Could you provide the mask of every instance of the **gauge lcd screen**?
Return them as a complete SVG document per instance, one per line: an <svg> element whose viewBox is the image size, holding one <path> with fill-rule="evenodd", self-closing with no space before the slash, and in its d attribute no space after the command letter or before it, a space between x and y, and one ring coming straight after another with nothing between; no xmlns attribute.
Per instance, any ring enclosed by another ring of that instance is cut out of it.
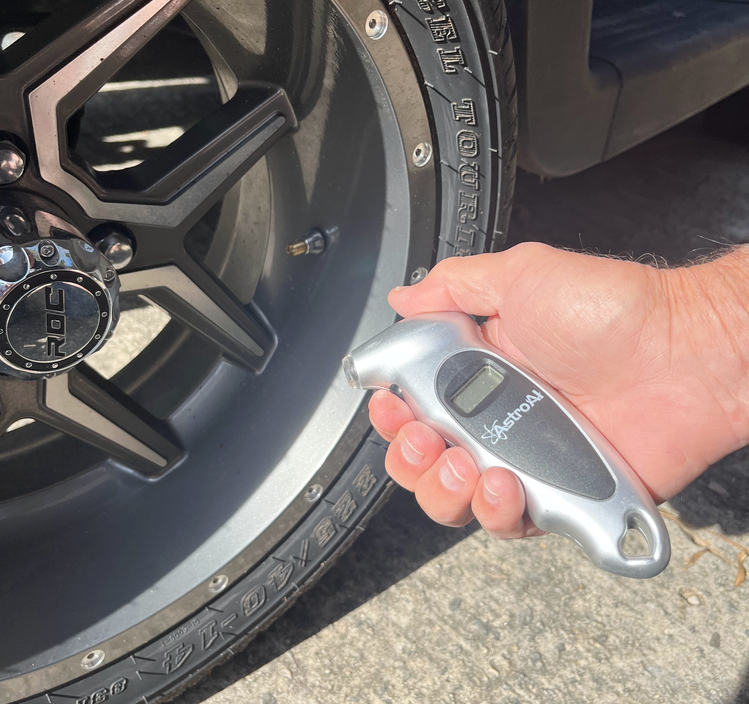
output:
<svg viewBox="0 0 749 704"><path fill-rule="evenodd" d="M468 415L481 405L494 390L499 387L505 378L503 374L491 365L486 364L465 384L455 393L451 400L455 407L464 414Z"/></svg>

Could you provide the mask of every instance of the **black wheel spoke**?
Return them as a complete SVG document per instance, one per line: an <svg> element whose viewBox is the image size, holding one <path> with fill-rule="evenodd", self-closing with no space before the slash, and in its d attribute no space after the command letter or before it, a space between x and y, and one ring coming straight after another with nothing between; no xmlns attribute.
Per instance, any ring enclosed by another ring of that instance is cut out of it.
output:
<svg viewBox="0 0 749 704"><path fill-rule="evenodd" d="M39 82L76 56L93 38L106 33L133 13L141 3L137 0L72 0L47 18L2 53L2 60L9 77L28 85ZM119 52L121 56L130 49L130 53L137 47L132 45ZM153 27L146 40L160 27ZM147 21L140 21L140 27L146 26ZM159 10L153 11L149 13L153 17ZM162 18L161 26L168 18ZM168 13L173 16L175 9ZM162 0L161 6L168 4ZM130 38L136 33L130 32Z"/></svg>
<svg viewBox="0 0 749 704"><path fill-rule="evenodd" d="M42 175L52 172L67 150L65 143L65 123L69 117L187 4L190 0L151 0L145 4L137 0L71 0L0 54L6 72L1 83L4 100L0 110L5 126L14 125L16 131L29 145L34 141ZM18 119L27 113L27 90L30 120ZM39 112L49 110L45 120L39 121ZM32 125L33 135L27 132L27 124Z"/></svg>
<svg viewBox="0 0 749 704"><path fill-rule="evenodd" d="M180 446L169 426L151 415L114 385L89 368L79 367L68 374L39 382L38 412L34 413L38 419L57 429L103 450L115 458L149 476L159 475L175 462L182 454Z"/></svg>
<svg viewBox="0 0 749 704"><path fill-rule="evenodd" d="M262 370L276 346L275 336L266 323L237 301L225 287L201 266L185 255L178 264L169 264L155 268L125 273L120 277L122 294L142 294L160 306L171 315L216 344L228 356L255 371Z"/></svg>
<svg viewBox="0 0 749 704"><path fill-rule="evenodd" d="M102 32L98 40L60 66L29 94L30 119L42 178L74 197L92 219L171 227L179 225L192 215L199 217L288 130L297 126L294 112L283 89L267 86L239 87L230 100L156 155L137 166L117 172L95 174L67 146L66 121L83 106L86 100L111 78L133 54L183 8L190 0L152 0L125 15L119 5L133 5L121 0L105 5L105 9L120 20ZM61 58L54 53L49 61Z"/></svg>
<svg viewBox="0 0 749 704"><path fill-rule="evenodd" d="M239 89L232 99L146 162L128 169L101 173L92 185L103 199L128 203L164 205L177 198L180 204L171 207L171 211L182 214L179 222L203 203L205 210L215 200L205 203L215 191L235 173L239 175L249 169L286 130L294 124L293 112L283 90L270 88Z"/></svg>
<svg viewBox="0 0 749 704"><path fill-rule="evenodd" d="M27 382L3 376L0 380L0 436L15 422L27 418L33 418L37 416L38 405L35 385Z"/></svg>

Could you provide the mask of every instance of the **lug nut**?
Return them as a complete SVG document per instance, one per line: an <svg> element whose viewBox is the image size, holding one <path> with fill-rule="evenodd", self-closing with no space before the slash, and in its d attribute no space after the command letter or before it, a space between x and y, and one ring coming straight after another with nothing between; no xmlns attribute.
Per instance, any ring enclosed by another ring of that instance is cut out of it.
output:
<svg viewBox="0 0 749 704"><path fill-rule="evenodd" d="M25 237L31 233L31 225L25 214L20 208L11 206L5 206L0 208L0 225L4 232L14 237Z"/></svg>
<svg viewBox="0 0 749 704"><path fill-rule="evenodd" d="M8 245L0 247L0 280L7 282L17 282L22 280L29 272L29 262L27 257L21 246L17 245Z"/></svg>
<svg viewBox="0 0 749 704"><path fill-rule="evenodd" d="M16 146L7 140L4 140L0 142L0 185L6 185L16 181L23 175L25 168L25 157Z"/></svg>
<svg viewBox="0 0 749 704"><path fill-rule="evenodd" d="M304 239L292 244L288 245L286 249L287 253L292 256L296 256L310 254L321 254L325 248L325 240L322 234L316 230L312 230L306 235Z"/></svg>
<svg viewBox="0 0 749 704"><path fill-rule="evenodd" d="M127 266L132 260L134 255L134 251L132 243L128 237L120 232L114 230L102 239L98 241L97 246L101 252L112 265L115 269L120 270Z"/></svg>
<svg viewBox="0 0 749 704"><path fill-rule="evenodd" d="M57 251L55 245L50 242L43 242L39 247L39 253L42 258L47 259L54 257Z"/></svg>

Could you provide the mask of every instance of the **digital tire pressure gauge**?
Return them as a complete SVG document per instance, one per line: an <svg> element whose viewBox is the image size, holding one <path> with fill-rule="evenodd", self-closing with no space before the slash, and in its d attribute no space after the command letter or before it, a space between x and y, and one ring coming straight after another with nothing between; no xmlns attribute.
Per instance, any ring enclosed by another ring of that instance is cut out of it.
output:
<svg viewBox="0 0 749 704"><path fill-rule="evenodd" d="M502 466L514 472L524 485L528 514L538 528L574 539L597 567L619 575L638 578L654 577L664 569L670 559L670 544L667 529L651 497L628 464L592 424L563 397L531 373L487 344L474 320L461 313L422 314L398 322L352 352L342 361L349 385L359 389L389 389L396 384L417 419L432 427L450 444L466 448L482 472L492 466ZM629 528L638 529L648 542L648 555L626 556L621 548Z"/></svg>

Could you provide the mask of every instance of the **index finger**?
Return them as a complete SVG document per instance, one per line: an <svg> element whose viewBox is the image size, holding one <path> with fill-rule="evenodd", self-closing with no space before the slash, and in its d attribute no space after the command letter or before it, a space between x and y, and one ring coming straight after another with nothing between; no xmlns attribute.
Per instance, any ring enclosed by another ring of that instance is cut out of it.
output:
<svg viewBox="0 0 749 704"><path fill-rule="evenodd" d="M538 243L523 243L503 252L465 257L452 257L439 262L423 281L412 286L398 287L390 292L388 299L391 306L403 317L430 312L461 312L478 316L490 316L502 312L503 302L508 291L519 285L534 280L539 269L558 263L560 259L572 254Z"/></svg>
<svg viewBox="0 0 749 704"><path fill-rule="evenodd" d="M369 409L370 421L377 432L388 442L392 442L402 426L415 420L415 416L405 402L389 391L379 390L370 398Z"/></svg>

